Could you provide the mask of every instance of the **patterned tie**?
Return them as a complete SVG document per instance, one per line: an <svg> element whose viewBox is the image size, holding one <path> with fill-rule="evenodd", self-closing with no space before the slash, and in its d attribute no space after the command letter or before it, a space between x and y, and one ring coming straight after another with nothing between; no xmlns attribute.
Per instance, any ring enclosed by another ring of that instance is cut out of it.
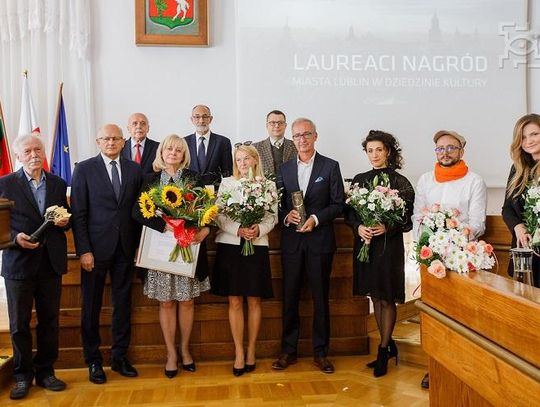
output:
<svg viewBox="0 0 540 407"><path fill-rule="evenodd" d="M117 167L117 162L113 160L112 162L111 160L111 172L112 184L115 195L117 200L119 200L120 194L121 184L119 174Z"/></svg>
<svg viewBox="0 0 540 407"><path fill-rule="evenodd" d="M136 147L136 152L135 156L134 161L139 164L141 163L141 158L140 143L137 143L135 147Z"/></svg>
<svg viewBox="0 0 540 407"><path fill-rule="evenodd" d="M274 144L274 146L278 149L280 149L283 143L283 141L281 140L277 140Z"/></svg>
<svg viewBox="0 0 540 407"><path fill-rule="evenodd" d="M198 152L197 156L199 167L201 173L205 171L206 167L206 154L204 142L205 141L205 137L200 137L199 140Z"/></svg>

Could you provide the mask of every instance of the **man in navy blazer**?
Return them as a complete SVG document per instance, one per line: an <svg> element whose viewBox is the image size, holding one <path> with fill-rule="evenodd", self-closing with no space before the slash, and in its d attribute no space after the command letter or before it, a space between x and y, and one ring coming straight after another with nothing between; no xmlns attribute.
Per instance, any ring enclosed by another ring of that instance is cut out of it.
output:
<svg viewBox="0 0 540 407"><path fill-rule="evenodd" d="M156 153L159 143L146 137L150 128L148 118L142 113L133 113L129 118L127 128L131 137L125 141L124 147L122 149L122 156L128 160L132 160L140 164L143 174L143 175L154 172L152 165L156 155Z"/></svg>
<svg viewBox="0 0 540 407"><path fill-rule="evenodd" d="M278 173L278 185L283 188L282 202L279 211L279 218L283 225L281 236L282 268L283 272L283 309L282 354L271 366L277 370L282 370L297 361L297 347L300 327L299 306L302 276L305 272L312 292L313 308L312 346L315 365L324 373L334 373L334 367L327 357L330 332L329 287L333 256L336 246L333 224L334 219L342 213L344 202L344 193L343 182L338 162L317 153L315 149L315 143L318 137L315 124L307 118L297 118L292 125L292 138L298 153L297 157L282 164ZM301 215L293 203L292 192L303 191L303 202L307 218L304 224L300 227Z"/></svg>
<svg viewBox="0 0 540 407"><path fill-rule="evenodd" d="M101 151L97 156L78 163L73 173L71 195L73 223L76 251L81 263L82 317L82 338L85 361L89 366L89 381L100 385L107 380L102 367L103 358L99 348L101 341L99 331L99 319L106 276L109 271L111 283L113 312L112 317L112 354L111 369L127 377L137 376L137 372L126 357L130 341L131 291L134 257L140 234L140 226L130 215L137 198L142 181L142 173L139 165L120 156L124 141L121 130L117 125L107 124L99 131L96 142Z"/></svg>
<svg viewBox="0 0 540 407"><path fill-rule="evenodd" d="M232 175L232 149L230 140L228 138L210 131L210 124L213 118L210 111L209 107L202 105L197 105L192 110L191 120L196 129L195 133L189 135L185 137L190 152L191 160L189 169L200 175L202 185L214 185L217 190L222 178Z"/></svg>
<svg viewBox="0 0 540 407"><path fill-rule="evenodd" d="M13 246L3 251L1 274L4 278L7 296L10 332L14 353L14 376L16 383L10 394L11 399L21 399L27 395L35 374L37 385L56 391L64 390L66 384L55 377L53 365L58 356L59 336L59 316L62 275L67 272L67 252L65 231L68 226L69 217L58 220L46 230L38 242L32 243L30 235L44 223L44 215L46 208L55 205L68 208L66 197L66 183L59 177L44 171L45 150L41 139L37 134L19 136L15 141L14 148L18 160L22 163L23 167L16 172L0 178L0 197L16 202L10 213L11 231ZM36 330L37 353L32 358L32 336L30 325L34 300L38 324Z"/></svg>

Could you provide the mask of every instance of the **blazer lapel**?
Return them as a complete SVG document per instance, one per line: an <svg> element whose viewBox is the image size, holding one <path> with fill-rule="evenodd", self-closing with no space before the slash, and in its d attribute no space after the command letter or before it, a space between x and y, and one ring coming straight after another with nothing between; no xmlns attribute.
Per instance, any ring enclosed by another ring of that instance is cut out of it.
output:
<svg viewBox="0 0 540 407"><path fill-rule="evenodd" d="M292 141L285 139L284 140L284 153L283 158L284 156L284 162L289 160L293 158L296 154L296 150Z"/></svg>
<svg viewBox="0 0 540 407"><path fill-rule="evenodd" d="M122 156L127 159L131 159L131 139L129 138L125 140L125 143L123 149L122 147L121 156Z"/></svg>
<svg viewBox="0 0 540 407"><path fill-rule="evenodd" d="M96 158L95 163L96 170L96 174L98 174L99 178L102 179L106 186L105 187L115 199L117 199L116 198L113 187L112 188L112 183L107 170L106 165L103 159L99 153L95 158ZM122 172L122 176L124 174L123 170Z"/></svg>
<svg viewBox="0 0 540 407"><path fill-rule="evenodd" d="M319 176L320 173L323 167L323 163L318 153L316 153L315 156L312 170L308 184L304 197L306 197L311 189L313 185Z"/></svg>
<svg viewBox="0 0 540 407"><path fill-rule="evenodd" d="M186 139L190 153L191 161L191 165L190 165L197 173L201 173L202 172L199 167L197 156L196 141L196 134L193 134L186 137Z"/></svg>
<svg viewBox="0 0 540 407"><path fill-rule="evenodd" d="M209 140L209 144L207 149L206 158L206 168L202 169L201 168L201 173L204 173L209 167L209 163L211 162L214 151L216 147L217 141L216 136L211 133L210 132L211 135Z"/></svg>
<svg viewBox="0 0 540 407"><path fill-rule="evenodd" d="M298 191L300 190L298 179L298 165L296 161L295 159L295 161L291 163L291 170L287 175L291 178L293 187L291 192Z"/></svg>
<svg viewBox="0 0 540 407"><path fill-rule="evenodd" d="M272 157L271 146L270 138L267 138L261 145L262 149L261 154L263 161L263 167L267 167L268 171L273 172L274 170L274 166Z"/></svg>
<svg viewBox="0 0 540 407"><path fill-rule="evenodd" d="M31 190L23 168L18 170L18 175L17 180L19 183L23 192L23 194L35 210L39 217L43 217L43 214L40 213L39 208L33 194Z"/></svg>

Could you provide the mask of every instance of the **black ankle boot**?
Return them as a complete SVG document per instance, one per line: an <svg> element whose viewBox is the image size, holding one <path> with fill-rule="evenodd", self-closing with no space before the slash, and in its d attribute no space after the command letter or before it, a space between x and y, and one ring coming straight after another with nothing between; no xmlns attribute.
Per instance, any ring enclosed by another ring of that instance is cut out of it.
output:
<svg viewBox="0 0 540 407"><path fill-rule="evenodd" d="M379 377L385 375L387 372L387 367L389 356L389 354L388 347L383 347L379 346L378 351L378 353L376 363L374 370L374 375L375 377Z"/></svg>
<svg viewBox="0 0 540 407"><path fill-rule="evenodd" d="M388 352L389 356L387 357L390 359L395 356L395 362L397 367L398 361L398 349L396 344L394 340L390 339L388 346ZM375 368L375 367L377 363L377 359L366 364L367 367L371 368Z"/></svg>

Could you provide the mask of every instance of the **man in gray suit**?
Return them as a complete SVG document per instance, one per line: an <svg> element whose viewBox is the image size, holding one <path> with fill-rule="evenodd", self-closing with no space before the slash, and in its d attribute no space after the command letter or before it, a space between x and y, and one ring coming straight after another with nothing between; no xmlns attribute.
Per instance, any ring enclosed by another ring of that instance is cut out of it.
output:
<svg viewBox="0 0 540 407"><path fill-rule="evenodd" d="M261 141L254 144L262 160L264 175L274 175L278 173L279 166L284 162L296 157L297 151L292 141L284 138L287 126L285 114L278 110L274 110L267 114L266 125L269 137Z"/></svg>

